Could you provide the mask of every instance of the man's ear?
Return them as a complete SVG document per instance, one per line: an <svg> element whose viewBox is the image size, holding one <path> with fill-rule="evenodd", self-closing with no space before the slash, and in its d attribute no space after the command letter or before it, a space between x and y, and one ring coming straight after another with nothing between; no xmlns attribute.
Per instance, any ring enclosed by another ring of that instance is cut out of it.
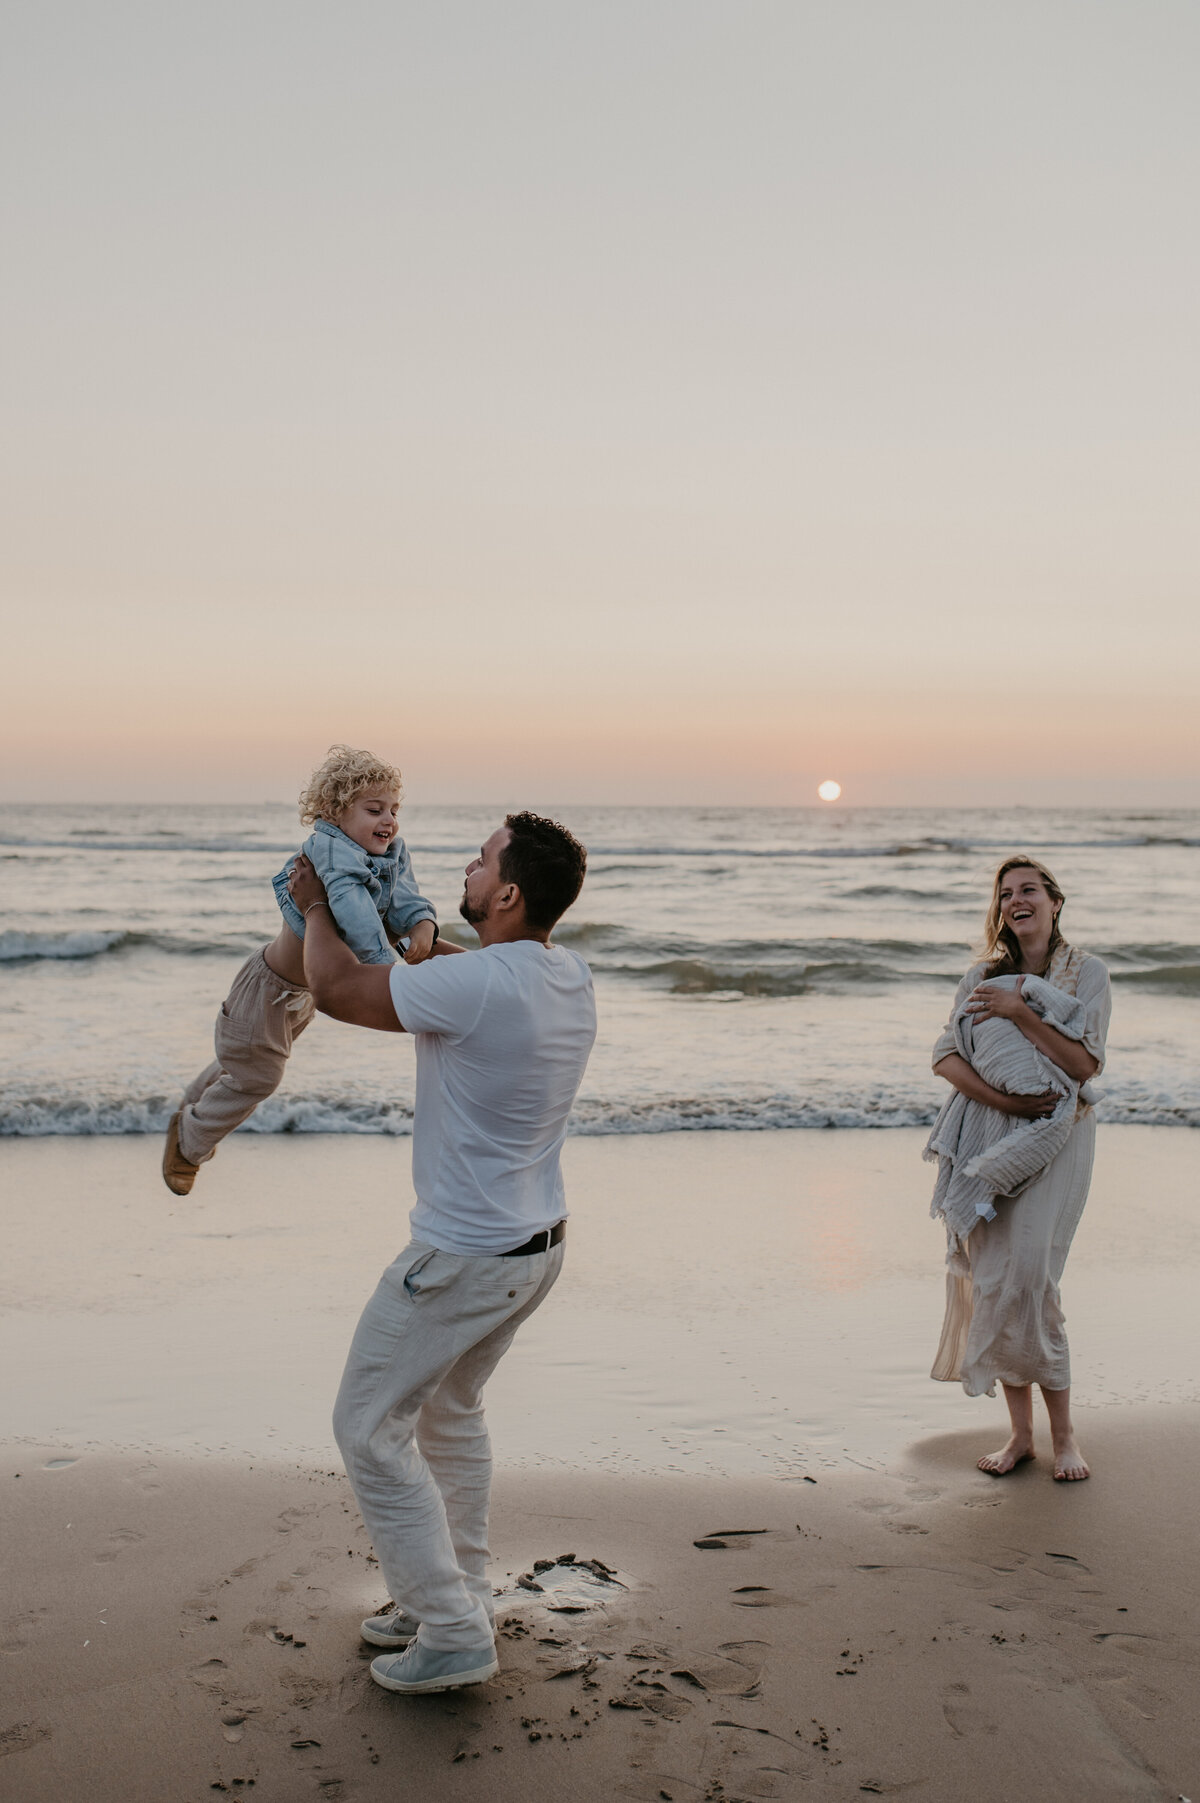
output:
<svg viewBox="0 0 1200 1803"><path fill-rule="evenodd" d="M523 899L519 886L509 881L495 893L492 904L492 909L508 912L521 905Z"/></svg>

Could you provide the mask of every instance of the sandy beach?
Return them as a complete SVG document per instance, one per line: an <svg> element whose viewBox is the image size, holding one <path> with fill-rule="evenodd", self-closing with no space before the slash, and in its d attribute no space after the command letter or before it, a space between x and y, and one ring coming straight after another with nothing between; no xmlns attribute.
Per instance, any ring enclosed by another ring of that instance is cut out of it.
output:
<svg viewBox="0 0 1200 1803"><path fill-rule="evenodd" d="M972 1468L1002 1433L1002 1406L927 1381L941 1307L940 1245L916 1132L692 1134L569 1142L570 1256L560 1287L495 1377L489 1410L499 1465L493 1530L502 1675L461 1695L400 1700L371 1685L356 1623L383 1598L329 1432L328 1411L351 1326L378 1269L402 1244L410 1191L404 1142L244 1135L229 1143L186 1204L161 1190L152 1139L9 1141L0 1149L8 1201L2 1507L10 1571L1 1642L0 1794L18 1799L185 1800L225 1793L271 1798L733 1799L904 1795L922 1799L1177 1798L1197 1795L1194 1491L1198 1475L1196 1141L1187 1131L1103 1128L1095 1187L1066 1277L1081 1438L1097 1475L1083 1486L1055 1486L1045 1459L998 1483Z"/></svg>

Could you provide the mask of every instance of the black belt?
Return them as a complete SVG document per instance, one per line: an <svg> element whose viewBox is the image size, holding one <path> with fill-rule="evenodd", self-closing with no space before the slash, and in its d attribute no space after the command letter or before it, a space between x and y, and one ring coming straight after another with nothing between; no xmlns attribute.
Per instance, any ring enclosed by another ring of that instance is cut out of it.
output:
<svg viewBox="0 0 1200 1803"><path fill-rule="evenodd" d="M550 1229L540 1231L523 1244L499 1255L504 1257L525 1256L542 1253L561 1242L565 1234L565 1220L560 1220Z"/></svg>

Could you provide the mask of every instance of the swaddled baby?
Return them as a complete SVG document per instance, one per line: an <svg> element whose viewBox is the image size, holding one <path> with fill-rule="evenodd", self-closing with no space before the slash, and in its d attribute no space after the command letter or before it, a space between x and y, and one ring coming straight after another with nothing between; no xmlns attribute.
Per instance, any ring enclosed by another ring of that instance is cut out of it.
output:
<svg viewBox="0 0 1200 1803"><path fill-rule="evenodd" d="M1079 1086L1043 1053L1009 1020L995 1015L981 1020L967 1009L968 996L951 1021L957 1051L986 1083L1008 1094L1035 1095L1053 1089L1061 1098L1050 1115L1040 1119L1019 1119L953 1093L940 1111L924 1155L942 1161L933 1209L963 1239L978 1218L994 1219L993 1196L1017 1196L1051 1161L1066 1143L1080 1103L1096 1099L1089 1085ZM1086 1028L1086 1008L1076 998L1039 977L1006 975L987 979L979 986L1015 989L1020 982L1023 1001L1066 1038L1081 1040Z"/></svg>

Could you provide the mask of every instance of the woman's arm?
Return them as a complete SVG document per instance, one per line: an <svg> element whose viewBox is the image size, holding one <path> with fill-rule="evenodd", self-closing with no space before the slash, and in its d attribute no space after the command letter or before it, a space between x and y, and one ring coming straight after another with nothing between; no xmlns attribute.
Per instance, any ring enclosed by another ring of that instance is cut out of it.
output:
<svg viewBox="0 0 1200 1803"><path fill-rule="evenodd" d="M1082 1084L1095 1075L1100 1068L1099 1061L1078 1041L1069 1038L1047 1023L1027 1005L1021 994L1023 976L1013 990L981 985L973 993L965 1007L977 1022L996 1017L1008 1019L1052 1062L1076 1083Z"/></svg>
<svg viewBox="0 0 1200 1803"><path fill-rule="evenodd" d="M1044 1118L1053 1112L1061 1098L1057 1091L1051 1090L1031 1095L1009 1094L994 1088L983 1080L968 1062L957 1053L951 1053L934 1065L934 1071L965 1097L1003 1113L1028 1119Z"/></svg>

